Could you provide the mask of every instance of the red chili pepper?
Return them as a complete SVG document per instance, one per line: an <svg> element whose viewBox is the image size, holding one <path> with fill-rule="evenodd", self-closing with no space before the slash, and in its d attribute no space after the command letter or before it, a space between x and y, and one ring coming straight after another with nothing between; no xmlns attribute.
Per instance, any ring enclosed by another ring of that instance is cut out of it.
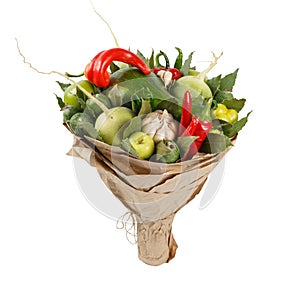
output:
<svg viewBox="0 0 300 300"><path fill-rule="evenodd" d="M178 80L181 76L182 78L182 75L180 71L178 69L174 68L165 68L161 67L159 68L153 68L152 71L156 74L160 71L162 70L171 72L172 74L172 80Z"/></svg>
<svg viewBox="0 0 300 300"><path fill-rule="evenodd" d="M98 53L86 67L84 72L87 79L94 84L99 87L104 88L108 86L110 82L110 76L107 70L112 61L120 61L131 65L138 68L146 75L150 74L151 72L146 63L139 57L135 54L127 50L120 48L111 48L113 49L106 50Z"/></svg>
<svg viewBox="0 0 300 300"><path fill-rule="evenodd" d="M181 136L198 136L198 137L191 145L189 150L184 156L181 160L182 161L192 158L198 151L206 138L209 131L210 131L212 127L211 112L210 112L212 101L212 97L207 103L200 115L197 118L194 114L190 123L186 129L182 134Z"/></svg>
<svg viewBox="0 0 300 300"><path fill-rule="evenodd" d="M179 131L178 135L180 136L185 130L188 126L191 121L192 115L192 99L191 95L189 91L186 91L184 95L182 106L181 120L180 121Z"/></svg>

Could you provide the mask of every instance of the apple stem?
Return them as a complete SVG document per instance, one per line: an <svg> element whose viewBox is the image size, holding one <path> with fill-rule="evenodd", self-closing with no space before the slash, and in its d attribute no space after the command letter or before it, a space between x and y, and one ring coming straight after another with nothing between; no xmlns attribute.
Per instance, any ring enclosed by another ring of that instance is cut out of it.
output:
<svg viewBox="0 0 300 300"><path fill-rule="evenodd" d="M21 51L17 38L15 38L17 44L17 48L20 55L23 59L24 64L27 64L31 69L40 74L47 75L57 74L58 75L63 77L69 81L73 84L84 93L87 97L98 105L102 110L105 114L108 114L109 110L105 105L90 93L87 91L82 87L75 81L65 74L62 73L54 70L46 72L45 71L41 71L35 67L28 61L27 61L25 57Z"/></svg>

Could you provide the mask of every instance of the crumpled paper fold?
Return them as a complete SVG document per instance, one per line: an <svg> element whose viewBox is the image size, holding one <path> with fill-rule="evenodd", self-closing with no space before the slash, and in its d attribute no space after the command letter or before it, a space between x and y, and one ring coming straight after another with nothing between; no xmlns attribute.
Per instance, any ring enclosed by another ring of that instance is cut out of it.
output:
<svg viewBox="0 0 300 300"><path fill-rule="evenodd" d="M80 138L74 135L74 143L68 155L84 159L90 165L96 168L98 173L102 180L109 189L123 204L134 216L137 223L137 234L138 254L140 259L144 262L150 265L159 265L172 259L176 253L177 245L172 232L172 223L176 213L197 195L201 190L211 172L229 150L231 147L218 154L199 154L192 159L181 163L166 164L137 159L118 147L112 146L88 137Z"/></svg>

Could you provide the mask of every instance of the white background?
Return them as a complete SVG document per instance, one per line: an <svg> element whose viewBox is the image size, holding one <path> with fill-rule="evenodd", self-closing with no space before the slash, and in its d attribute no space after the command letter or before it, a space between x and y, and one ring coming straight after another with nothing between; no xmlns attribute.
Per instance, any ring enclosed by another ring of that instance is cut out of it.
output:
<svg viewBox="0 0 300 300"><path fill-rule="evenodd" d="M53 92L59 92L54 81L61 78L37 74L23 63L16 49L16 36L26 58L42 71L55 70L79 73L90 59L100 50L114 46L112 38L106 27L93 12L89 1L15 1L11 0L0 11L1 45L0 65L1 69L1 132L0 273L0 298L4 300L17 299L154 299L175 298L215 300L224 299L299 299L300 261L299 229L300 225L298 140L299 136L299 18L296 1L181 1L107 1L95 0L95 6L110 23L122 47L150 51L151 47L171 53L177 45L186 53L195 50L199 60L210 60L210 51L223 51L224 55L211 75L225 74L240 68L235 90L235 96L248 98L245 111L253 110L249 122L240 135L235 148L226 156L226 168L222 184L212 203L205 210L199 210L199 196L178 213L174 222L173 231L179 247L174 260L159 267L151 267L138 260L136 247L127 242L124 231L116 230L114 221L102 215L89 205L79 187L73 168L73 159L65 155L72 143L72 138L61 124L61 116Z"/></svg>

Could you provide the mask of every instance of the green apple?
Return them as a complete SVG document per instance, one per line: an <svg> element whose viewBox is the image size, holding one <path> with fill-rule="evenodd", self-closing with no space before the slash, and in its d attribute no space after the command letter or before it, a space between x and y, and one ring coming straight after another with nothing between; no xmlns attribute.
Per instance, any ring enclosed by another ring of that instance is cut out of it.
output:
<svg viewBox="0 0 300 300"><path fill-rule="evenodd" d="M100 114L95 123L95 127L101 140L110 145L114 145L118 146L121 144L122 136L122 126L134 117L133 111L128 108L124 107L115 107L108 110L108 112L104 112Z"/></svg>
<svg viewBox="0 0 300 300"><path fill-rule="evenodd" d="M198 71L194 70L190 69L192 70L189 70L188 75L193 76L197 76L201 73Z"/></svg>
<svg viewBox="0 0 300 300"><path fill-rule="evenodd" d="M143 132L136 132L129 136L129 142L132 147L136 152L140 159L146 159L150 158L153 153L155 149L155 144L151 136Z"/></svg>
<svg viewBox="0 0 300 300"><path fill-rule="evenodd" d="M196 76L191 76L187 75L189 76L184 76L178 79L174 84L171 90L172 94L173 94L179 99L183 99L186 90L189 90L192 96L192 98L196 98L197 96L201 95L203 98L208 99L212 97L212 93L208 85L204 81L200 79Z"/></svg>
<svg viewBox="0 0 300 300"><path fill-rule="evenodd" d="M77 97L77 88L75 84L74 84L72 85L71 85L65 90L64 95L64 103L67 105L79 105L79 103ZM94 89L91 83L87 80L82 80L76 83L88 92L93 94L94 93Z"/></svg>

